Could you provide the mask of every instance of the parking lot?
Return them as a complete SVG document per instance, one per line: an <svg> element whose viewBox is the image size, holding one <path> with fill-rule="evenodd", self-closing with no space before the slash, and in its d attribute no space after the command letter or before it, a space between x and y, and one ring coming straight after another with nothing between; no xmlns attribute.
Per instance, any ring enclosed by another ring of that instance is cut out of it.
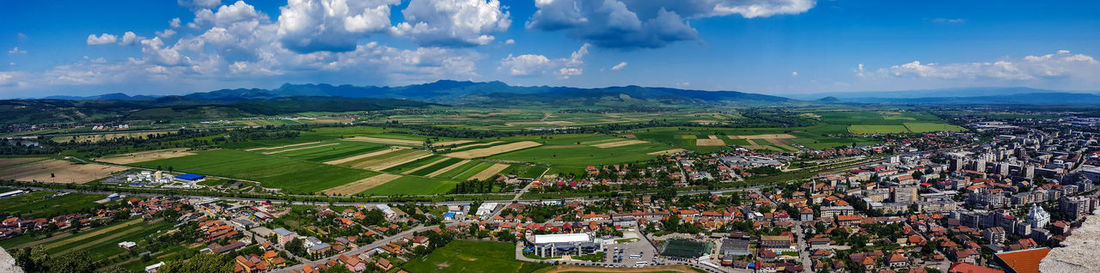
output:
<svg viewBox="0 0 1100 273"><path fill-rule="evenodd" d="M604 263L607 266L624 267L633 267L651 265L655 265L654 261L656 257L656 249L647 241L641 238L640 234L628 231L624 239L612 244L606 244L604 250L605 256Z"/></svg>

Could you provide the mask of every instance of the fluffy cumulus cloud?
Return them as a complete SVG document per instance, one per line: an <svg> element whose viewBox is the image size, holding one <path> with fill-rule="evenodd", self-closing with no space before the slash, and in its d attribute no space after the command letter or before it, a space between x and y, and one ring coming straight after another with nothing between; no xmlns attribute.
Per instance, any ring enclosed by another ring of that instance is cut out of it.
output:
<svg viewBox="0 0 1100 273"><path fill-rule="evenodd" d="M785 14L799 14L807 11L815 6L815 0L535 0L537 11L526 23L527 28L548 31L566 31L570 36L590 42L602 47L619 48L652 48L661 47L671 42L691 40L697 39L698 32L689 24L688 19L732 15L736 14L746 18L766 17Z"/></svg>
<svg viewBox="0 0 1100 273"><path fill-rule="evenodd" d="M94 34L91 34L87 37L86 42L87 45L102 45L115 43L117 40L117 36L108 33L104 33L98 36Z"/></svg>
<svg viewBox="0 0 1100 273"><path fill-rule="evenodd" d="M525 54L516 56L510 55L501 60L497 70L503 71L515 76L529 76L547 74L555 74L559 77L565 79L583 74L584 57L588 54L588 50L591 45L586 43L580 47L577 51L572 52L570 56L566 58L561 58L552 60L546 56L534 54Z"/></svg>
<svg viewBox="0 0 1100 273"><path fill-rule="evenodd" d="M1036 56L1026 56L1022 58L1004 58L999 60L986 62L954 63L924 63L917 61L882 68L876 71L875 76L906 78L961 79L988 79L1014 81L1028 81L1071 77L1085 79L1100 76L1100 65L1093 57L1082 54L1077 54L1064 50L1054 53ZM857 68L857 76L864 76L863 65Z"/></svg>
<svg viewBox="0 0 1100 273"><path fill-rule="evenodd" d="M392 5L400 4L400 0L367 0L363 1L331 0L290 0L286 6L282 7L278 20L278 35L283 46L300 53L305 53L321 51L350 51L355 49L358 41L368 35L387 31L391 26L389 18Z"/></svg>
<svg viewBox="0 0 1100 273"><path fill-rule="evenodd" d="M511 22L509 13L503 10L498 0L411 0L407 8L402 11L404 21L391 28L392 32L396 35L410 38L419 45L428 46L471 46L488 44L495 39L494 33L506 31Z"/></svg>

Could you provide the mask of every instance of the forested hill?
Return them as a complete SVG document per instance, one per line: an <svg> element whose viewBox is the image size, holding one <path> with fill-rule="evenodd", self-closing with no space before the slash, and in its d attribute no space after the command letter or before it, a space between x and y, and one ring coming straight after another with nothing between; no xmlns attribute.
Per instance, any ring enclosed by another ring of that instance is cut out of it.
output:
<svg viewBox="0 0 1100 273"><path fill-rule="evenodd" d="M233 102L302 96L321 97L374 98L404 99L454 105L513 105L608 106L622 105L701 104L763 104L793 101L783 97L732 91L707 91L652 87L629 86L596 88L557 87L545 86L511 86L500 81L484 82L442 80L423 84L390 87L317 84L286 84L274 89L226 89L175 96L168 96L152 98L146 97L140 98L165 103L180 101ZM116 93L85 98L61 97L56 98L81 100L94 99L123 100L127 101L136 98Z"/></svg>

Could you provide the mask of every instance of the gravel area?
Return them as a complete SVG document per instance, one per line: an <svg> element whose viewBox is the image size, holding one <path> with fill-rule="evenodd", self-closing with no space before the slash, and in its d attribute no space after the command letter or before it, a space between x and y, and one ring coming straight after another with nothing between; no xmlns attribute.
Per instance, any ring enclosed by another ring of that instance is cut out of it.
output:
<svg viewBox="0 0 1100 273"><path fill-rule="evenodd" d="M1089 216L1079 229L1074 230L1064 243L1066 247L1055 248L1040 262L1040 272L1100 272L1100 259L1096 259L1097 249L1100 245L1100 215L1093 215Z"/></svg>

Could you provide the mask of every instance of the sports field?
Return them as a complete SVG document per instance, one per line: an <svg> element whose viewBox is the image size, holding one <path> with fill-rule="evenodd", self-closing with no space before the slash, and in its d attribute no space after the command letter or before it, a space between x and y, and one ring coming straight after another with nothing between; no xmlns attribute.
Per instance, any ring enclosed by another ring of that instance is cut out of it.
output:
<svg viewBox="0 0 1100 273"><path fill-rule="evenodd" d="M197 155L138 163L134 165L150 168L166 168L170 166L178 171L259 181L264 187L279 188L295 193L308 193L315 192L360 180L378 174L371 171L331 165L251 152L232 150L216 150L198 153Z"/></svg>
<svg viewBox="0 0 1100 273"><path fill-rule="evenodd" d="M510 243L483 241L456 241L451 242L445 246L437 249L427 256L416 258L403 265L402 269L415 273L426 272L510 272L525 273L551 266L546 264L522 262L515 259L515 245Z"/></svg>

